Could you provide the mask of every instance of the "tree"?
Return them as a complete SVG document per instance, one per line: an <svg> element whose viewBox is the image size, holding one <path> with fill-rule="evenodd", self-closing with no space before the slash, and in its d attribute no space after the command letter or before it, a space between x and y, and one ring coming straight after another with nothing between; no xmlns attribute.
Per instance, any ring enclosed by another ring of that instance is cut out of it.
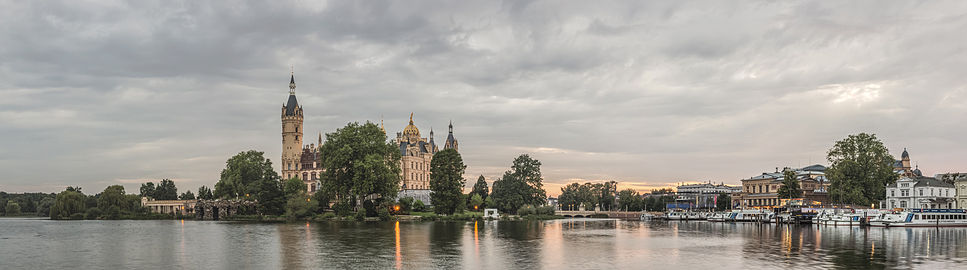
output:
<svg viewBox="0 0 967 270"><path fill-rule="evenodd" d="M200 186L198 190L198 198L204 200L212 200L214 196L213 195L212 190L206 186Z"/></svg>
<svg viewBox="0 0 967 270"><path fill-rule="evenodd" d="M454 213L458 207L458 203L462 203L462 188L466 182L462 176L466 168L459 153L454 148L450 148L437 152L434 156L430 165L430 197L433 204L435 213L449 215Z"/></svg>
<svg viewBox="0 0 967 270"><path fill-rule="evenodd" d="M325 209L329 207L329 204L332 199L330 195L325 192L320 190L312 194L311 199L317 202L319 207L317 209L317 213L321 214Z"/></svg>
<svg viewBox="0 0 967 270"><path fill-rule="evenodd" d="M716 203L716 209L719 211L724 211L731 208L731 196L727 193L721 193L717 196Z"/></svg>
<svg viewBox="0 0 967 270"><path fill-rule="evenodd" d="M671 194L675 194L675 192L673 189L669 188L663 188L659 189L653 189L651 190L651 194L656 195Z"/></svg>
<svg viewBox="0 0 967 270"><path fill-rule="evenodd" d="M472 208L474 212L475 211L479 211L483 209L484 205L483 206L484 201L485 200L481 198L480 194L474 194L471 196L470 203L470 208Z"/></svg>
<svg viewBox="0 0 967 270"><path fill-rule="evenodd" d="M286 209L285 213L286 217L291 218L296 218L296 219L308 217L316 213L319 206L319 202L311 199L307 194L303 193L295 193L287 201L285 209Z"/></svg>
<svg viewBox="0 0 967 270"><path fill-rule="evenodd" d="M177 189L173 181L168 179L163 179L159 184L155 190L153 194L154 195L154 199L159 200L178 200L178 194Z"/></svg>
<svg viewBox="0 0 967 270"><path fill-rule="evenodd" d="M81 214L81 219L87 208L86 203L88 197L77 191L73 191L78 189L71 189L69 186L68 190L63 191L56 195L55 201L51 208L49 215L51 219L69 219L74 218L76 214Z"/></svg>
<svg viewBox="0 0 967 270"><path fill-rule="evenodd" d="M777 192L777 196L782 199L786 199L799 198L802 196L802 191L799 184L795 171L787 168L784 172L784 179L782 182L782 184Z"/></svg>
<svg viewBox="0 0 967 270"><path fill-rule="evenodd" d="M826 171L826 176L830 181L829 193L833 202L858 205L869 205L885 199L885 186L895 183L898 177L894 171L893 164L895 160L880 140L874 134L860 133L836 142L826 156L831 165Z"/></svg>
<svg viewBox="0 0 967 270"><path fill-rule="evenodd" d="M484 204L486 208L491 208L496 207L496 204L494 202L492 197L490 196L489 196L484 200Z"/></svg>
<svg viewBox="0 0 967 270"><path fill-rule="evenodd" d="M399 198L397 203L400 207L400 212L404 213L408 213L412 211L413 211L414 198L410 197L401 197L403 198Z"/></svg>
<svg viewBox="0 0 967 270"><path fill-rule="evenodd" d="M321 189L339 199L356 201L361 198L374 196L388 198L395 197L399 190L400 177L400 151L398 147L386 141L386 134L375 124L368 122L361 124L353 122L348 124L332 133L326 133L326 142L320 147L321 157L321 167L323 168Z"/></svg>
<svg viewBox="0 0 967 270"><path fill-rule="evenodd" d="M97 196L97 208L103 210L107 210L113 208L111 207L117 208L119 212L125 204L125 192L123 186L116 185L109 186Z"/></svg>
<svg viewBox="0 0 967 270"><path fill-rule="evenodd" d="M179 199L182 200L195 200L195 195L189 190L179 195Z"/></svg>
<svg viewBox="0 0 967 270"><path fill-rule="evenodd" d="M505 172L501 179L494 182L492 187L491 196L498 209L505 212L514 213L525 204L542 205L546 204L546 192L543 188L542 179L540 168L541 163L537 160L530 158L529 155L523 154L516 158L513 163L511 170Z"/></svg>
<svg viewBox="0 0 967 270"><path fill-rule="evenodd" d="M143 183L140 188L140 195L141 197L145 197L154 198L154 193L156 189L156 188L153 182L146 182L148 183Z"/></svg>
<svg viewBox="0 0 967 270"><path fill-rule="evenodd" d="M640 195L636 190L632 189L626 189L618 192L618 206L621 210L626 211L641 211L642 205L642 199Z"/></svg>
<svg viewBox="0 0 967 270"><path fill-rule="evenodd" d="M286 198L291 198L291 197L306 193L307 188L303 181L297 178L293 177L285 181L283 186L283 190L285 194Z"/></svg>
<svg viewBox="0 0 967 270"><path fill-rule="evenodd" d="M221 172L219 181L215 184L214 197L223 199L236 198L250 199L254 196L257 197L256 191L273 191L270 189L263 189L262 186L267 186L269 182L274 182L276 186L280 186L280 177L273 168L271 161L263 157L263 152L248 150L250 151L241 152L226 161L226 166ZM281 186L274 189L281 190ZM281 199L283 205L285 200Z"/></svg>
<svg viewBox="0 0 967 270"><path fill-rule="evenodd" d="M258 209L262 214L271 215L282 215L286 204L286 199L282 189L281 184L278 180L270 179L262 179L246 194L254 194L255 199L258 201Z"/></svg>
<svg viewBox="0 0 967 270"><path fill-rule="evenodd" d="M412 208L414 212L422 212L426 211L426 207L422 200L417 200L413 202L413 204Z"/></svg>
<svg viewBox="0 0 967 270"><path fill-rule="evenodd" d="M479 195L480 195L482 200L484 200L488 197L489 193L489 188L484 176L480 175L477 180L473 187L471 193L470 191L471 199L474 194Z"/></svg>
<svg viewBox="0 0 967 270"><path fill-rule="evenodd" d="M5 215L8 216L13 216L20 215L21 213L21 208L17 202L12 201L8 201L5 208Z"/></svg>

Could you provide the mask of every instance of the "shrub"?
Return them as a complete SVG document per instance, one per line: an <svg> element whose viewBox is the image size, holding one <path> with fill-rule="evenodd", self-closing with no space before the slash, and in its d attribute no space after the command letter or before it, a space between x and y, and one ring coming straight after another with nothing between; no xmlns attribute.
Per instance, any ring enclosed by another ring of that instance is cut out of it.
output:
<svg viewBox="0 0 967 270"><path fill-rule="evenodd" d="M537 214L536 208L534 206L530 205L523 205L522 207L518 209L517 214L521 216L532 215Z"/></svg>
<svg viewBox="0 0 967 270"><path fill-rule="evenodd" d="M93 207L88 209L84 215L85 218L91 220L96 219L102 215L102 211L98 208L97 207ZM72 215L71 219L75 219Z"/></svg>
<svg viewBox="0 0 967 270"><path fill-rule="evenodd" d="M377 215L377 207L375 203L371 200L365 200L363 203L363 207L365 210L365 215L368 217L373 217Z"/></svg>
<svg viewBox="0 0 967 270"><path fill-rule="evenodd" d="M398 204L400 205L401 211L401 212L406 213L407 213L413 210L414 199L411 197L403 197L398 200Z"/></svg>
<svg viewBox="0 0 967 270"><path fill-rule="evenodd" d="M361 221L365 220L366 214L366 210L364 209L359 209L356 213L354 217L356 221Z"/></svg>
<svg viewBox="0 0 967 270"><path fill-rule="evenodd" d="M555 208L552 206L542 206L535 209L538 211L536 211L538 215L555 215Z"/></svg>
<svg viewBox="0 0 967 270"><path fill-rule="evenodd" d="M426 207L422 201L421 200L417 200L413 203L412 210L416 212L424 212L426 211Z"/></svg>
<svg viewBox="0 0 967 270"><path fill-rule="evenodd" d="M327 212L318 217L320 219L326 220L330 220L336 217L337 216L333 213L331 212Z"/></svg>
<svg viewBox="0 0 967 270"><path fill-rule="evenodd" d="M70 219L75 220L83 220L85 218L85 214L83 213L75 213L70 216Z"/></svg>
<svg viewBox="0 0 967 270"><path fill-rule="evenodd" d="M335 210L335 214L342 217L346 217L351 215L352 211L349 202L343 201L336 203L333 207L334 212Z"/></svg>
<svg viewBox="0 0 967 270"><path fill-rule="evenodd" d="M378 215L379 219L383 221L387 221L391 219L390 214L388 209L384 207L381 207L378 211Z"/></svg>

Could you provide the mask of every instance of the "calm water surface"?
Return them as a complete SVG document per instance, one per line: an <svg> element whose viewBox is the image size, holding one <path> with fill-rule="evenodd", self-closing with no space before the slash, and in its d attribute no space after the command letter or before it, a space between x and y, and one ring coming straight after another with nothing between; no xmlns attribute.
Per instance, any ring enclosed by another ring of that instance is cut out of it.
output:
<svg viewBox="0 0 967 270"><path fill-rule="evenodd" d="M582 219L527 222L523 221L384 223L308 223L262 224L204 221L55 221L37 219L0 219L0 269L200 269L302 269L306 268L431 269L676 269L879 268L967 269L967 228L932 229L928 228L862 228L760 225L744 223L675 222L652 222Z"/></svg>

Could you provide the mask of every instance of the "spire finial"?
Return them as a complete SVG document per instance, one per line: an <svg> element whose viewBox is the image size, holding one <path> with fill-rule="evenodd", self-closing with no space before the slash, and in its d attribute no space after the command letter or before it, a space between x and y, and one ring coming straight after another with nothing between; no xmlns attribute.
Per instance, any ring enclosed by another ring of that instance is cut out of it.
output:
<svg viewBox="0 0 967 270"><path fill-rule="evenodd" d="M413 121L413 112L411 112L409 123L411 126L414 122Z"/></svg>
<svg viewBox="0 0 967 270"><path fill-rule="evenodd" d="M290 75L290 85L289 83L290 91L289 90L291 96L292 95L294 94L294 90L296 87L296 85L294 79L294 67L292 67Z"/></svg>
<svg viewBox="0 0 967 270"><path fill-rule="evenodd" d="M448 125L449 131L449 133L452 133L453 126L452 123L452 118L449 122L449 127Z"/></svg>

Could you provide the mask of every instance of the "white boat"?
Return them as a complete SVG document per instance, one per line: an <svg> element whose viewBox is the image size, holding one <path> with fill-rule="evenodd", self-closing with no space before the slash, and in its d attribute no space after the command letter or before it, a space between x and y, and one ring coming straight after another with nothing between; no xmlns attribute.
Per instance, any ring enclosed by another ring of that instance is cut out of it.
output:
<svg viewBox="0 0 967 270"><path fill-rule="evenodd" d="M881 227L958 227L967 226L967 212L963 209L911 209L895 213L883 213L871 219L870 226Z"/></svg>
<svg viewBox="0 0 967 270"><path fill-rule="evenodd" d="M671 212L667 212L665 216L667 220L683 220L687 219L687 214L684 212L673 211Z"/></svg>
<svg viewBox="0 0 967 270"><path fill-rule="evenodd" d="M713 222L722 222L726 221L730 214L730 212L715 212L710 215L707 219L708 221Z"/></svg>
<svg viewBox="0 0 967 270"><path fill-rule="evenodd" d="M841 226L860 226L864 223L873 219L881 214L881 210L871 209L826 209L819 212L813 222L813 223L818 225Z"/></svg>
<svg viewBox="0 0 967 270"><path fill-rule="evenodd" d="M773 218L774 213L770 211L756 210L734 210L731 212L723 214L723 221L740 222L767 222Z"/></svg>
<svg viewBox="0 0 967 270"><path fill-rule="evenodd" d="M655 217L654 215L646 212L642 212L640 216L640 220L643 221L650 221L654 219Z"/></svg>

